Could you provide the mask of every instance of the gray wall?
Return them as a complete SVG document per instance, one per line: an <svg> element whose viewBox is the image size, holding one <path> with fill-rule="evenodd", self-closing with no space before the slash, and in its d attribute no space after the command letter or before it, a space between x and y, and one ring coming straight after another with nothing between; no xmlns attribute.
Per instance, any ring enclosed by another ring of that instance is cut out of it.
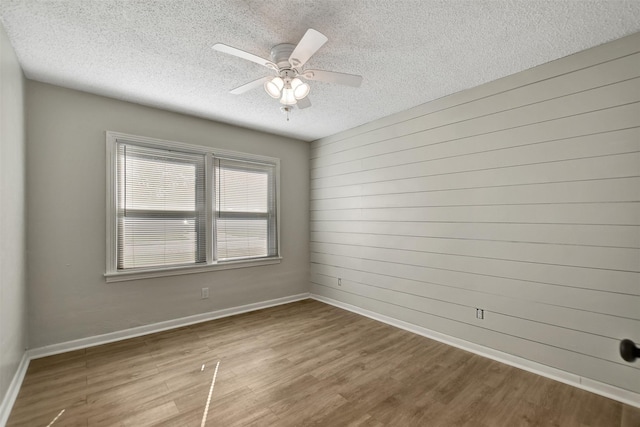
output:
<svg viewBox="0 0 640 427"><path fill-rule="evenodd" d="M30 347L37 347L246 304L308 292L309 268L308 242L309 212L308 192L309 180L309 143L275 136L36 82L27 81L28 169L28 228L30 307ZM281 250L283 258L282 264L115 283L105 283L105 167L105 134L108 130L281 158ZM210 299L200 300L201 287L210 287Z"/></svg>
<svg viewBox="0 0 640 427"><path fill-rule="evenodd" d="M625 363L618 354L619 339L640 340L640 55L640 33L415 108L313 143L311 153L311 292L452 336L635 392L640 393L640 365ZM485 320L475 319L475 307L485 309Z"/></svg>
<svg viewBox="0 0 640 427"><path fill-rule="evenodd" d="M2 26L0 24L0 403L2 401L14 376L27 344L27 292L25 259L26 255L25 246L25 155L24 78L16 57Z"/></svg>

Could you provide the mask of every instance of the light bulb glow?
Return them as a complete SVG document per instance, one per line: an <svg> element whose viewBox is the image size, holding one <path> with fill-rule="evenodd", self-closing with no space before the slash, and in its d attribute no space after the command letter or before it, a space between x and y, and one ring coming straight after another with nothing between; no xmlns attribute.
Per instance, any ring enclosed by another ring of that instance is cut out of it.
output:
<svg viewBox="0 0 640 427"><path fill-rule="evenodd" d="M298 102L297 101L294 95L294 91L292 88L288 87L283 89L282 93L282 97L280 100L281 103L285 105L294 105Z"/></svg>
<svg viewBox="0 0 640 427"><path fill-rule="evenodd" d="M295 98L298 100L302 99L307 96L310 90L310 86L308 84L304 83L299 79L298 78L294 78L291 82L291 86L293 89Z"/></svg>
<svg viewBox="0 0 640 427"><path fill-rule="evenodd" d="M282 78L276 77L269 81L265 82L264 87L266 92L272 97L276 99L280 97L280 92L284 86L284 82Z"/></svg>

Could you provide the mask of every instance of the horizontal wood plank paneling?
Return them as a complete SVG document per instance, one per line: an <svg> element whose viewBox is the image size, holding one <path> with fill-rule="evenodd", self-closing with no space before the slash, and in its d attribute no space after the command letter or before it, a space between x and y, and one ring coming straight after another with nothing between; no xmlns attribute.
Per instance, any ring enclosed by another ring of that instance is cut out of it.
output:
<svg viewBox="0 0 640 427"><path fill-rule="evenodd" d="M313 283L345 290L350 289L350 283L358 283L408 294L453 303L471 308L481 306L489 312L497 313L499 309L504 315L511 316L619 340L623 337L640 338L640 321L617 316L593 312L539 302L514 293L510 296L488 293L486 289L467 289L438 284L423 280L413 280L390 275L385 272L380 273L347 269L323 265L313 264L311 279ZM608 354L615 353L615 362L622 363L615 348L607 348ZM475 313L471 310L467 310L463 318L473 317ZM341 285L337 284L337 276L341 276Z"/></svg>
<svg viewBox="0 0 640 427"><path fill-rule="evenodd" d="M531 360L627 390L640 392L640 367L624 362L617 353L620 338L640 339L640 41L638 34L466 91L313 143L311 153L311 286L314 293ZM475 319L475 308L485 309L485 320Z"/></svg>
<svg viewBox="0 0 640 427"><path fill-rule="evenodd" d="M392 145L383 141L367 145L353 150L349 150L313 160L312 177L330 176L335 173L331 171L331 167L338 167L347 162L351 162L351 166L355 168L363 162L369 162L373 165L386 162L408 150L419 150L427 146L432 158L437 158L513 147L609 132L637 127L635 119L640 111L640 103L635 103L542 122L532 123L528 125L502 129L487 133L469 136L445 135L440 138L427 132L412 134L395 138ZM329 172L322 172L325 168Z"/></svg>
<svg viewBox="0 0 640 427"><path fill-rule="evenodd" d="M360 221L356 223L348 221L311 221L311 232L360 233L405 236L416 236L497 241L529 242L540 243L595 246L640 248L640 228L636 226L540 224L494 223L445 223L387 221L383 222L367 221Z"/></svg>
<svg viewBox="0 0 640 427"><path fill-rule="evenodd" d="M400 192L417 192L427 190L434 190L478 188L575 181L587 181L615 178L626 178L639 176L637 167L640 161L640 154L632 153L591 158L580 159L489 169L477 169L473 171L461 172L456 172L431 176L392 180L385 179L360 185L362 195L394 194Z"/></svg>
<svg viewBox="0 0 640 427"><path fill-rule="evenodd" d="M595 246L580 246L556 245L521 242L514 242L450 239L445 239L428 237L383 235L358 233L311 233L313 250L320 252L332 251L337 247L342 247L345 252L356 251L358 246L367 248L398 249L418 252L445 253L449 254L531 262L538 263L555 264L559 258L567 265L626 271L640 271L640 249L618 248Z"/></svg>
<svg viewBox="0 0 640 427"><path fill-rule="evenodd" d="M393 260L365 260L356 257L358 253L348 257L323 253L311 253L312 262L368 271L375 271L382 267L396 275L411 275L409 277L420 279L428 275L430 280L444 276L449 278L447 283L452 283L462 287L465 283L464 274L478 276L468 280L475 286L501 285L506 280L503 286L499 287L501 293L513 289L513 283L520 283L522 288L517 290L526 294L530 292L553 303L555 294L554 289L542 285L553 285L572 288L580 288L600 290L622 294L639 295L638 283L640 275L632 272L592 269L559 265L528 263L487 258L464 257L444 254L425 254L420 258L410 251L405 258L403 251L396 251L400 262Z"/></svg>
<svg viewBox="0 0 640 427"><path fill-rule="evenodd" d="M452 271L442 270L428 276L429 281L461 287L477 287L481 286L490 293L516 295L527 295L533 299L553 304L636 319L640 319L640 313L637 309L640 304L640 298L628 294L574 287L557 287L540 283L536 285L530 282L509 278L464 276L465 270L456 270ZM318 252L327 255L344 258L349 256L361 259L364 271L378 271L379 267L372 264L383 262L388 262L394 265L386 265L386 270L389 274L405 277L405 272L410 271L412 266L427 266L438 265L438 258L458 258L457 262L469 262L471 258L477 263L496 259L478 257L474 258L460 256L453 254L442 254L424 253L391 249L367 248L356 251L350 250L343 246L331 253ZM549 266L550 264L535 263L506 260L517 265L523 270L528 265ZM318 253L317 245L314 253ZM558 267L565 267L560 265L554 265Z"/></svg>
<svg viewBox="0 0 640 427"><path fill-rule="evenodd" d="M396 168L406 167L413 165L429 166L430 174L435 174L437 170L455 171L456 167L460 170L474 169L468 165L481 164L486 167L497 167L582 158L640 151L640 127L604 132L515 146L478 151L478 146L469 147L468 152L458 152L453 144L442 144L438 153L430 146L398 152L394 155L379 156L361 160L361 171L356 174L367 182L366 177L379 172L378 169L387 168L392 171ZM324 171L324 176L313 176L337 179L348 177L352 180L353 170L346 172L329 174L323 169L314 169L315 172ZM349 163L336 165L342 167L349 166L353 169L353 165Z"/></svg>
<svg viewBox="0 0 640 427"><path fill-rule="evenodd" d="M312 220L322 220L415 221L484 222L547 223L634 225L640 225L640 203L636 202L629 203L582 203L560 204L494 205L485 205L430 207L411 207L344 210L316 211L311 212Z"/></svg>
<svg viewBox="0 0 640 427"><path fill-rule="evenodd" d="M318 199L311 202L311 210L334 210L339 209L424 206L472 206L476 204L495 205L569 203L620 202L640 202L640 177L633 178L622 178L594 181L581 181L537 184L516 186L445 190L363 196L355 198Z"/></svg>

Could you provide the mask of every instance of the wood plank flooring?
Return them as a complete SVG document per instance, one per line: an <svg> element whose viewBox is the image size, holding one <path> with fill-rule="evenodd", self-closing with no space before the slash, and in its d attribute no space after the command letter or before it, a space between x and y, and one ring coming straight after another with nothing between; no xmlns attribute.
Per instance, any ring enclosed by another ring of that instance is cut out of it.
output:
<svg viewBox="0 0 640 427"><path fill-rule="evenodd" d="M205 426L493 426L620 426L637 421L637 410L612 400L487 359L313 300L299 302L150 335L48 357L32 360L7 426L47 426L64 409L53 426L200 426L216 363L220 364Z"/></svg>

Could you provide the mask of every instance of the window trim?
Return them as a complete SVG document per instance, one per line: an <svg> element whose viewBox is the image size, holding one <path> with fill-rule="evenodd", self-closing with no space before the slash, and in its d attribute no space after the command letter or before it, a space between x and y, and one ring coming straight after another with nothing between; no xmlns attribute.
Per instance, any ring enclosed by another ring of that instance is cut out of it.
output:
<svg viewBox="0 0 640 427"><path fill-rule="evenodd" d="M276 264L281 262L280 233L280 159L271 157L179 142L146 137L111 131L106 131L106 267L104 275L107 282L114 282L222 270ZM178 150L205 156L205 191L209 192L213 190L213 161L215 157L232 158L242 161L268 163L275 164L276 218L276 239L277 255L269 257L225 260L220 261L214 260L214 211L212 203L208 203L206 214L207 223L206 233L208 241L206 247L206 264L138 269L131 269L127 271L117 271L117 221L116 217L117 197L116 179L117 169L116 157L117 153L116 147L118 142L127 142L158 149Z"/></svg>

